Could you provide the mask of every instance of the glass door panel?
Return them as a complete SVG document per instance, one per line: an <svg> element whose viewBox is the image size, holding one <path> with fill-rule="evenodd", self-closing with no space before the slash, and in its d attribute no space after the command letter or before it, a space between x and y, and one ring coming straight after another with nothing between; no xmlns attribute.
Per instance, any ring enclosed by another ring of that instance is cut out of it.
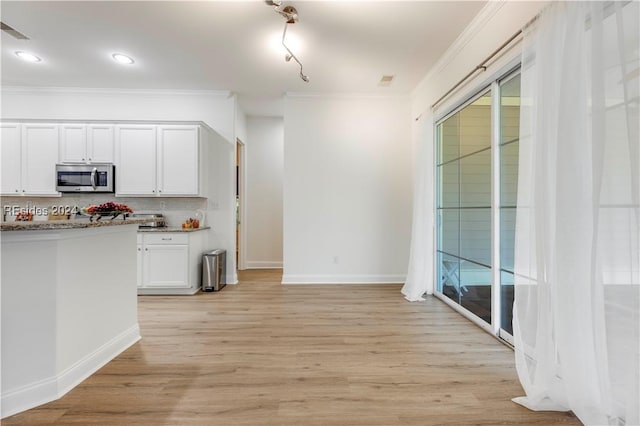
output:
<svg viewBox="0 0 640 426"><path fill-rule="evenodd" d="M462 261L460 266L461 286L460 297L462 306L482 319L487 323L491 324L491 282L491 268L474 262L466 261Z"/></svg>
<svg viewBox="0 0 640 426"><path fill-rule="evenodd" d="M460 204L460 194L459 190L460 182L460 160L454 160L452 162L446 163L439 167L440 171L440 179L441 187L439 193L440 194L439 207L444 208L459 208Z"/></svg>
<svg viewBox="0 0 640 426"><path fill-rule="evenodd" d="M456 303L460 303L461 288L460 275L460 265L461 261L459 257L453 256L440 252L438 255L439 262L438 262L440 273L439 291L444 295Z"/></svg>
<svg viewBox="0 0 640 426"><path fill-rule="evenodd" d="M491 149L484 150L467 156L460 160L460 182L458 190L459 191L460 207L467 208L491 208Z"/></svg>
<svg viewBox="0 0 640 426"><path fill-rule="evenodd" d="M512 319L512 313L514 297L514 254L518 175L519 147L520 93L520 75L518 74L500 83L500 222L500 293L501 297L500 328L513 336Z"/></svg>
<svg viewBox="0 0 640 426"><path fill-rule="evenodd" d="M437 141L438 159L437 169L438 185L437 209L438 217L437 242L438 287L437 291L487 322L491 323L491 184L491 94L488 90L474 101L439 124Z"/></svg>
<svg viewBox="0 0 640 426"><path fill-rule="evenodd" d="M443 164L459 158L460 156L460 150L459 141L460 137L459 130L459 124L460 118L458 114L455 114L443 122L439 126L440 145L439 148L438 164Z"/></svg>
<svg viewBox="0 0 640 426"><path fill-rule="evenodd" d="M460 210L459 218L460 218L459 232L460 238L460 257L478 264L490 267L491 263L491 208L478 209L466 209Z"/></svg>

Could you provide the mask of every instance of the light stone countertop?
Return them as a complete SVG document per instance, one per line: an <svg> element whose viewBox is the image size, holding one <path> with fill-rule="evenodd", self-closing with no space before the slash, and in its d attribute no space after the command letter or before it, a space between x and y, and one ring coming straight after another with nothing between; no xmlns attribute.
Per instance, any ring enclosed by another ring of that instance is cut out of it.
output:
<svg viewBox="0 0 640 426"><path fill-rule="evenodd" d="M155 221L155 219L147 218L134 219L130 218L125 219L119 218L114 219L102 218L103 219L91 222L85 219L42 221L27 221L5 222L0 223L0 231L18 231L41 230L55 230L68 229L91 228L125 225L141 224Z"/></svg>
<svg viewBox="0 0 640 426"><path fill-rule="evenodd" d="M165 233L176 232L194 232L207 230L212 228L208 226L203 227L187 229L184 229L180 227L172 227L150 228L140 228L137 232Z"/></svg>

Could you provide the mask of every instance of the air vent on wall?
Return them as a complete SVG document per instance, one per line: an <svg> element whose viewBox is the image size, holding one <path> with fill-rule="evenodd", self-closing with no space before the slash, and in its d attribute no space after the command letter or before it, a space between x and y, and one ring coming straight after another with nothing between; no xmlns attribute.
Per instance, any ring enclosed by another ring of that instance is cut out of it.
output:
<svg viewBox="0 0 640 426"><path fill-rule="evenodd" d="M379 82L379 86L390 86L394 78L394 75L383 75Z"/></svg>
<svg viewBox="0 0 640 426"><path fill-rule="evenodd" d="M0 22L0 29L13 37L20 40L29 40L29 38L23 34L3 22Z"/></svg>

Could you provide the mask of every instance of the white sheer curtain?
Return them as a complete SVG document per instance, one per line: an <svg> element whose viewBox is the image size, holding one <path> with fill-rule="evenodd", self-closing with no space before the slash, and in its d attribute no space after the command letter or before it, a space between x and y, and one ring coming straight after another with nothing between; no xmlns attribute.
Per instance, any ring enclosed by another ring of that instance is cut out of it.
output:
<svg viewBox="0 0 640 426"><path fill-rule="evenodd" d="M430 259L434 257L433 249L434 211L433 191L435 187L433 176L433 117L430 112L425 112L416 123L413 130L414 186L414 202L411 246L408 272L406 281L401 291L408 301L424 301L423 294L433 294L433 263Z"/></svg>
<svg viewBox="0 0 640 426"><path fill-rule="evenodd" d="M640 425L640 248L640 190L639 93L640 67L639 28L640 2L553 2L525 31L523 49L521 130L517 222L516 228L514 330L517 370L526 395L513 400L533 410L572 410L584 424Z"/></svg>

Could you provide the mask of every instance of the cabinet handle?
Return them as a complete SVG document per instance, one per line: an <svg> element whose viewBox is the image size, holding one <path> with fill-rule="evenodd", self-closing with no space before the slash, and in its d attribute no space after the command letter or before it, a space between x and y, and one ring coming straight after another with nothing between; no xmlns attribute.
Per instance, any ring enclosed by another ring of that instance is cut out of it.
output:
<svg viewBox="0 0 640 426"><path fill-rule="evenodd" d="M15 192L19 192L18 188L17 190L16 188Z"/></svg>
<svg viewBox="0 0 640 426"><path fill-rule="evenodd" d="M168 238L160 238L164 241L170 241L173 239L170 237Z"/></svg>
<svg viewBox="0 0 640 426"><path fill-rule="evenodd" d="M87 159L90 161L92 161L92 158Z"/></svg>
<svg viewBox="0 0 640 426"><path fill-rule="evenodd" d="M82 158L82 161L85 161L85 158Z"/></svg>
<svg viewBox="0 0 640 426"><path fill-rule="evenodd" d="M152 193L155 193L155 190L152 190Z"/></svg>
<svg viewBox="0 0 640 426"><path fill-rule="evenodd" d="M22 191L23 193L27 191L23 189Z"/></svg>
<svg viewBox="0 0 640 426"><path fill-rule="evenodd" d="M145 248L145 251L148 251L148 248Z"/></svg>
<svg viewBox="0 0 640 426"><path fill-rule="evenodd" d="M137 251L141 251L140 247L139 249L138 247Z"/></svg>

